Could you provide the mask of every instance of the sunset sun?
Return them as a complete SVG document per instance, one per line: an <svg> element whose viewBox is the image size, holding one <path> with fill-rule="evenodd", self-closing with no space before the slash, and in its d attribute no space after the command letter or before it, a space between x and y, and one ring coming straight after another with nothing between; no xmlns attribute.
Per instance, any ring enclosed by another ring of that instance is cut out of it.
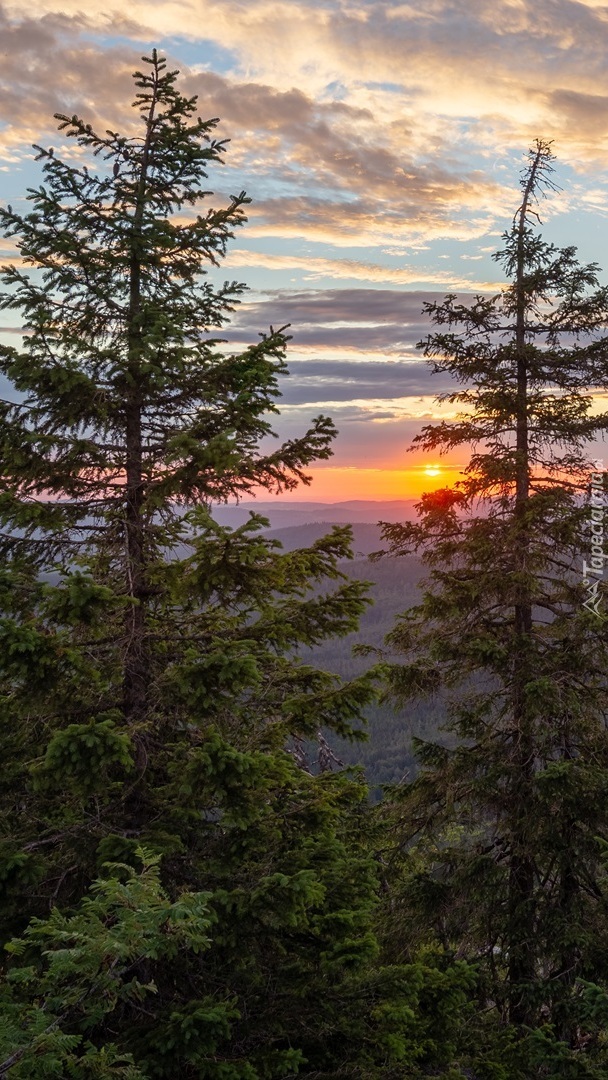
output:
<svg viewBox="0 0 608 1080"><path fill-rule="evenodd" d="M434 477L440 475L441 469L437 466L427 466L424 471L426 476Z"/></svg>

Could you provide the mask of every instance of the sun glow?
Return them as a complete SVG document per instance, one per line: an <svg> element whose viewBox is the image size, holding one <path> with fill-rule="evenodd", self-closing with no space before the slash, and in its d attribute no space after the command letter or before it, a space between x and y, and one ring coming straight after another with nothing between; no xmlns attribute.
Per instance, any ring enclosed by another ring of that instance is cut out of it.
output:
<svg viewBox="0 0 608 1080"><path fill-rule="evenodd" d="M433 477L439 476L441 473L441 469L437 466L430 465L430 466L425 467L424 472L426 476Z"/></svg>

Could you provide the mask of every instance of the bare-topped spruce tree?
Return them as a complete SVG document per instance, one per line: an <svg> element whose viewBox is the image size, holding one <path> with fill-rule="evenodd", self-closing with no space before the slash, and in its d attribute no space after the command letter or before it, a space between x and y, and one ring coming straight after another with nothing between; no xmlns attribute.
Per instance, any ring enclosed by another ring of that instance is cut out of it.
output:
<svg viewBox="0 0 608 1080"><path fill-rule="evenodd" d="M5 269L2 307L22 313L24 337L20 348L0 347L0 369L13 388L1 405L0 559L0 938L25 933L11 948L11 972L0 980L0 1073L30 1080L49 1075L236 1080L309 1073L341 1076L346 1062L387 1063L392 1013L375 1015L386 995L371 969L376 869L364 845L365 784L342 773L311 774L299 767L288 748L324 727L347 735L373 690L370 677L346 683L297 659L297 649L356 628L366 588L345 580L337 562L349 554L349 529L338 528L306 550L287 553L261 534L259 516L233 531L213 523L207 504L260 490L283 491L304 480L309 462L329 456L334 427L321 416L301 438L264 451L284 363L285 334L273 330L237 356L221 347L222 326L243 290L236 283L214 288L204 270L220 261L233 229L243 221L243 193L221 210L205 209L207 168L220 163L225 145L211 138L217 122L197 119L196 101L179 94L175 73L154 53L136 78L140 133L99 135L77 117L59 116L60 130L82 149L68 161L41 149L44 181L29 194L30 212L0 211L3 233L16 239L22 262ZM399 1005L400 978L386 991Z"/></svg>
<svg viewBox="0 0 608 1080"><path fill-rule="evenodd" d="M573 247L558 249L538 233L538 199L554 188L551 145L539 140L531 151L522 182L522 202L495 258L510 280L504 292L463 305L454 294L426 308L438 328L421 345L435 372L446 372L463 387L441 398L464 406L459 420L428 425L415 440L422 449L437 452L472 444L473 452L462 483L423 497L417 524L384 526L392 554L421 550L431 572L422 603L401 617L389 639L408 658L393 670L392 690L402 702L443 688L450 703L449 728L457 737L454 749L419 743L421 774L396 797L395 807L406 835L443 836L436 862L427 869L436 907L425 912L444 943L460 941L460 953L482 961L487 999L521 1028L549 1017L559 1038L572 1042L584 1011L576 980L599 978L608 950L603 897L602 838L608 840L607 623L584 607L583 563L591 548L589 509L582 498L596 469L590 442L606 430L608 416L593 408L592 389L605 387L608 373L608 289L599 286L597 265L580 266Z"/></svg>

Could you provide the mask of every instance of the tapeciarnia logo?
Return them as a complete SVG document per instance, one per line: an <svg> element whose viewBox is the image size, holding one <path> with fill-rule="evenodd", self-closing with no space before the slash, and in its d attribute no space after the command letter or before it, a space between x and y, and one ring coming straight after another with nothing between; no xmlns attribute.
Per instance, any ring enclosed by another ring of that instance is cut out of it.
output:
<svg viewBox="0 0 608 1080"><path fill-rule="evenodd" d="M591 542L589 560L583 559L583 584L588 592L582 606L602 620L605 616L600 609L602 598L602 586L607 555L604 550L605 532L605 511L604 464L601 459L596 459L594 463L595 469L591 474L589 501L590 511L590 526Z"/></svg>

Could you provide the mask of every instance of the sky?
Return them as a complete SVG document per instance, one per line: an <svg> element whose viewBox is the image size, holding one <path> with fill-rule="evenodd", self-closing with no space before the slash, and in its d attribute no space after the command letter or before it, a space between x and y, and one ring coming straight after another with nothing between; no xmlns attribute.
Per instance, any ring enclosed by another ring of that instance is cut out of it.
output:
<svg viewBox="0 0 608 1080"><path fill-rule="evenodd" d="M559 193L542 205L543 232L555 244L577 244L582 260L608 264L608 7L593 0L419 0L415 3L380 0L138 0L32 0L0 6L0 200L15 203L37 176L30 144L61 146L52 113L76 111L92 123L122 130L131 123L132 72L154 45L182 72L184 91L198 95L201 116L220 117L219 136L230 139L226 164L208 177L216 205L243 188L253 200L246 225L234 237L220 277L246 282L250 291L233 318L232 343L254 343L260 331L290 323L289 377L283 381L277 432L288 437L301 433L318 413L332 416L339 431L331 460L311 468L313 483L292 497L320 500L407 498L456 479L467 457L464 449L444 461L407 450L424 424L455 414L434 400L447 387L428 368L415 345L429 330L422 303L452 292L498 291L502 277L491 257L519 204L518 180L527 148L536 138L553 139ZM12 254L0 239L0 257Z"/></svg>

